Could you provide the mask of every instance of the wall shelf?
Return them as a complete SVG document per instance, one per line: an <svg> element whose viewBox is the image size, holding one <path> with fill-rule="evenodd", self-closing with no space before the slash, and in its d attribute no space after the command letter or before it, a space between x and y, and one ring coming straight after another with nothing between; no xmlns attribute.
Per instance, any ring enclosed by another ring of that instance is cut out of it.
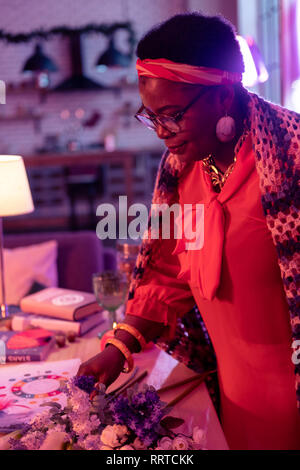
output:
<svg viewBox="0 0 300 470"><path fill-rule="evenodd" d="M23 121L40 120L45 116L43 115L35 115L27 114L29 115L24 114L26 115L14 115L4 116L0 116L0 121L5 122Z"/></svg>

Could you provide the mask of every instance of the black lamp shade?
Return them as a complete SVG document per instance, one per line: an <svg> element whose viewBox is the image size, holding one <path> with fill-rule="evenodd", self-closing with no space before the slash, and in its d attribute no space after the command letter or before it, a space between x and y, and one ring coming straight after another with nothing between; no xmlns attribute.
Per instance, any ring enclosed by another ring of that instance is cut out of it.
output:
<svg viewBox="0 0 300 470"><path fill-rule="evenodd" d="M96 63L97 67L101 66L112 67L127 67L130 65L131 61L131 55L122 53L116 49L115 45L114 44L113 38L111 38L109 42L109 45L106 51L101 55Z"/></svg>
<svg viewBox="0 0 300 470"><path fill-rule="evenodd" d="M23 68L23 72L28 71L36 72L40 71L44 71L53 72L57 71L58 69L54 62L53 62L51 58L48 57L43 53L41 45L37 44L35 48L35 51L33 55L26 61L24 66Z"/></svg>

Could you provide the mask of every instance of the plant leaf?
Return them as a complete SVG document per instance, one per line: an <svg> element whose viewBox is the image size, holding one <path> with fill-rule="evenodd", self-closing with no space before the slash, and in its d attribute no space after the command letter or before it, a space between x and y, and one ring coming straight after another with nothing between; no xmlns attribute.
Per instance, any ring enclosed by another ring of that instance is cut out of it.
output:
<svg viewBox="0 0 300 470"><path fill-rule="evenodd" d="M55 407L53 408L61 409L61 405L59 403L51 402L45 402L39 405L42 407L43 406L50 406L51 408Z"/></svg>
<svg viewBox="0 0 300 470"><path fill-rule="evenodd" d="M162 427L163 427L170 430L178 427L183 424L184 424L185 421L183 419L170 416L166 416L166 417L162 419L160 423Z"/></svg>

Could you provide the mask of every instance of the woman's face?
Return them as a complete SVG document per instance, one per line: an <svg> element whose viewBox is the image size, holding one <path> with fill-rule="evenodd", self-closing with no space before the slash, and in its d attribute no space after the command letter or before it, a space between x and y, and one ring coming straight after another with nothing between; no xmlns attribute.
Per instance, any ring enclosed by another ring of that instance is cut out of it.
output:
<svg viewBox="0 0 300 470"><path fill-rule="evenodd" d="M160 125L157 125L156 130L157 136L164 141L170 152L176 154L182 159L190 161L193 160L200 160L214 152L218 145L216 134L216 127L217 121L225 114L224 104L218 87L205 87L204 93L200 97L186 112L179 122L180 130L176 135L171 133ZM159 78L140 77L139 82L139 89L144 108L143 113L172 116L185 108L197 95L201 94L202 85L192 85L179 83Z"/></svg>

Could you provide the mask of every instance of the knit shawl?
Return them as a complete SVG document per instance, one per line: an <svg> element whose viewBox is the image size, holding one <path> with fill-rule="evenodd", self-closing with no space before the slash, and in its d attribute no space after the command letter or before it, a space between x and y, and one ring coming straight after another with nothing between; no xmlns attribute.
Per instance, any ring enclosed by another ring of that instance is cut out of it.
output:
<svg viewBox="0 0 300 470"><path fill-rule="evenodd" d="M273 242L276 248L281 275L289 310L292 331L291 346L291 361L293 352L292 343L294 344L294 358L296 383L297 405L300 409L300 352L296 352L300 344L300 225L299 217L300 195L299 187L300 161L300 115L266 101L254 94L249 93L249 126L253 147L261 194L261 200L267 226L271 233ZM201 317L195 306L194 311L184 312L178 322L178 326L174 338L167 343L162 340L157 341L160 346L190 367L198 371L206 370L212 367L215 361L214 352ZM175 156L167 152L163 155L157 174L153 195L152 204L171 204L178 201L178 181L186 165ZM160 241L150 237L151 230L149 216L148 239L144 238L136 263L129 291L129 299L133 298L136 290L150 262L155 264L155 257ZM188 331L189 336L183 334L184 329Z"/></svg>

